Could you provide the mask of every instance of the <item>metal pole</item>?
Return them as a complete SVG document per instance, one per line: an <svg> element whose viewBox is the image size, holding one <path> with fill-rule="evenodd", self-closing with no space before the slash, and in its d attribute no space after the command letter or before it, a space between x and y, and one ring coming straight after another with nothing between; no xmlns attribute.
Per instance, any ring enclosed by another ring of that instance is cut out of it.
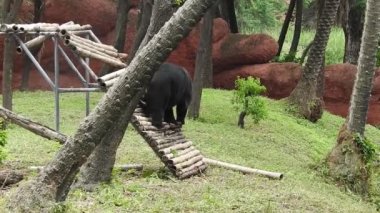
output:
<svg viewBox="0 0 380 213"><path fill-rule="evenodd" d="M43 77L47 82L52 89L56 88L55 87L54 83L52 81L45 71L41 66L39 63L23 42L17 35L13 34L14 37L18 42L20 46L27 55L29 58L33 63L37 69Z"/></svg>
<svg viewBox="0 0 380 213"><path fill-rule="evenodd" d="M86 81L83 77L82 75L71 60L68 56L64 51L61 46L58 46L59 49L61 54L65 57L64 58L68 64L71 69L76 73L83 85L85 85Z"/></svg>
<svg viewBox="0 0 380 213"><path fill-rule="evenodd" d="M54 89L55 99L55 117L56 127L56 131L59 132L60 122L60 116L59 97L59 93L60 95L59 88L59 70L58 45L58 39L55 37L53 37L54 45L54 61L55 79L55 85Z"/></svg>

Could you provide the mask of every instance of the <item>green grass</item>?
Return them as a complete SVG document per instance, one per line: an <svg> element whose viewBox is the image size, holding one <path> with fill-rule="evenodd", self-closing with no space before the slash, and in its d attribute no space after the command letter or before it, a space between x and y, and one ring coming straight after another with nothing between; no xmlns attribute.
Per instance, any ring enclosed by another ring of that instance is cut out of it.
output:
<svg viewBox="0 0 380 213"><path fill-rule="evenodd" d="M205 174L182 181L177 180L163 169L163 165L148 146L133 129L129 128L117 155L117 164L141 163L145 166L143 172L128 172L114 171L112 183L103 185L92 193L75 190L71 192L66 203L67 212L376 212L375 205L363 200L358 196L339 188L329 181L319 172L313 168L319 165L334 145L340 127L344 119L325 112L322 119L314 124L288 114L282 102L264 98L269 110L267 118L256 125L250 118L246 118L246 129L237 128L238 112L234 111L231 102L232 92L228 91L205 89L202 98L201 117L198 121L188 120L183 129L186 136L193 141L206 157L265 170L283 172L285 176L281 181L253 175L246 175L236 172L214 167L210 167ZM50 161L60 146L16 126L11 126L7 148L9 154L4 166L15 168L25 168L32 165L43 165ZM14 98L14 111L50 126L54 126L53 94L49 92L30 92L26 93L16 92ZM69 135L73 133L84 116L84 94L64 94L62 101L62 131ZM366 132L367 137L379 144L380 130L368 125ZM375 176L373 183L378 185L374 188L374 193L380 194L380 178ZM92 94L92 107L100 98L102 93ZM5 199L0 197L0 211L4 208Z"/></svg>
<svg viewBox="0 0 380 213"><path fill-rule="evenodd" d="M336 64L343 63L344 52L345 42L343 30L340 28L333 28L331 31L328 43L326 49L325 58L325 62L327 65L332 64ZM315 30L309 29L304 29L301 34L299 45L297 51L296 58L301 58L302 54L307 47L314 38L315 34ZM292 27L290 28L287 34L283 47L280 58L282 58L289 53L290 46L292 41L293 33ZM277 40L279 36L281 28L278 28L274 30L268 30L264 32L270 35ZM306 58L305 61L306 63Z"/></svg>

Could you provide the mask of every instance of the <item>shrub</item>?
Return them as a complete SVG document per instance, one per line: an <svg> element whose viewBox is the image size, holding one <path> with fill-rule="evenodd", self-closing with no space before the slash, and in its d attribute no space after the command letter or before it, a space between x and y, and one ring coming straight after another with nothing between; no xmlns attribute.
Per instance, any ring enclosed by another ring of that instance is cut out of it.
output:
<svg viewBox="0 0 380 213"><path fill-rule="evenodd" d="M264 102L259 96L265 92L266 90L265 86L261 85L260 80L252 77L249 77L245 79L238 77L235 83L235 90L233 94L232 102L236 110L241 111L238 124L242 128L244 128L244 119L245 115L251 115L251 116L255 123L257 123L261 120L265 118L267 114L267 110Z"/></svg>
<svg viewBox="0 0 380 213"><path fill-rule="evenodd" d="M6 153L4 147L6 143L7 137L5 127L4 121L2 120L0 120L0 165L5 158L6 157Z"/></svg>

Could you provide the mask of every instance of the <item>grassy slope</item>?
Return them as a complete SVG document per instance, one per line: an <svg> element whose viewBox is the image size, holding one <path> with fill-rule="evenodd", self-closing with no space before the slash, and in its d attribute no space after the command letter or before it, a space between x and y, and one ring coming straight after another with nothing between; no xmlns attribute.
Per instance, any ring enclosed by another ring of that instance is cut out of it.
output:
<svg viewBox="0 0 380 213"><path fill-rule="evenodd" d="M255 126L248 117L245 130L237 128L236 124L238 113L233 110L230 103L232 92L217 90L204 90L200 121L188 121L184 128L185 133L207 157L266 170L284 172L284 180L278 181L252 175L245 175L235 172L213 167L202 177L195 177L179 182L162 170L162 165L142 139L130 128L119 150L117 159L118 164L133 163L144 163L143 173L115 171L113 184L101 186L96 192L88 193L77 190L72 192L68 200L69 212L179 212L250 212L254 211L297 212L375 212L376 208L358 197L342 190L324 180L312 167L319 164L335 144L336 135L344 119L325 113L321 121L315 124L290 116L285 110L281 101L266 100L269 110L269 117ZM60 145L40 138L14 125L9 132L9 142L7 146L9 153L7 166L22 168L33 165L42 165L50 160ZM53 110L53 95L49 92L37 92L33 93L15 93L15 111L54 127ZM62 98L62 131L67 134L73 133L84 113L84 94L64 94ZM366 133L369 138L379 143L380 131L369 126ZM93 94L93 106L102 94ZM4 199L0 199L0 210L4 205Z"/></svg>

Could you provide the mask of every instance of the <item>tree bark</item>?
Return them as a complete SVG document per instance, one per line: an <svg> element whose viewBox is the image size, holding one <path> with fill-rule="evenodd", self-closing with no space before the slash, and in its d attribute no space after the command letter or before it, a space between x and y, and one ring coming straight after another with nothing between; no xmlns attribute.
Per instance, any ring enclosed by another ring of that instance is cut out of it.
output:
<svg viewBox="0 0 380 213"><path fill-rule="evenodd" d="M299 42L301 33L302 25L302 16L303 4L303 0L296 0L296 15L295 22L294 33L291 45L289 52L289 60L292 61L294 60L296 55Z"/></svg>
<svg viewBox="0 0 380 213"><path fill-rule="evenodd" d="M114 46L118 51L119 52L124 52L124 47L125 43L127 26L128 18L128 13L130 8L130 4L129 0L118 0L117 10L116 31L115 29L116 35L114 45ZM102 76L112 72L114 69L110 65L106 64L104 64L101 69L100 74Z"/></svg>
<svg viewBox="0 0 380 213"><path fill-rule="evenodd" d="M54 158L40 173L37 177L20 186L10 197L7 207L13 211L42 211L54 207L55 201L61 201L65 199L69 188L80 167L107 133L110 128L124 110L128 112L127 120L130 120L132 114L139 101L141 94L140 92L144 90L155 71L164 60L168 57L170 53L186 35L190 32L191 28L195 25L206 11L217 0L187 0L185 3L178 11L161 29L156 35L138 54L132 61L118 81L104 96L95 108L81 123L74 136L67 141Z"/></svg>
<svg viewBox="0 0 380 213"><path fill-rule="evenodd" d="M312 45L300 80L297 85L288 98L289 103L295 106L297 113L310 121L315 122L320 119L323 113L323 99L317 95L322 91L318 91L318 77L323 69L325 51L332 26L335 20L339 4L339 0L326 0L319 20L315 37Z"/></svg>
<svg viewBox="0 0 380 213"><path fill-rule="evenodd" d="M85 165L81 169L77 185L85 189L90 190L100 182L109 182L111 178L113 166L115 162L117 149L122 140L129 122L128 116L128 110L122 112L120 117L109 130L100 143L95 149ZM170 19L174 11L169 0L162 0L153 4L153 14L155 14L157 18L152 17L147 35L155 35L164 24L164 23ZM146 38L140 45L140 49L145 46L150 39ZM169 11L173 11L170 14Z"/></svg>
<svg viewBox="0 0 380 213"><path fill-rule="evenodd" d="M344 61L346 63L357 64L359 56L361 40L363 32L364 18L364 8L359 4L357 0L347 0L348 7L347 8L348 10L346 14L346 19L345 17L346 22L342 24L346 40L345 44Z"/></svg>
<svg viewBox="0 0 380 213"><path fill-rule="evenodd" d="M142 0L140 3L140 11L138 23L138 29L130 52L128 56L127 62L129 65L129 63L134 57L139 48L141 43L145 36L149 26L151 17L152 16L153 0Z"/></svg>
<svg viewBox="0 0 380 213"><path fill-rule="evenodd" d="M373 79L375 71L377 47L380 35L380 1L376 0L367 0L367 5L364 28L358 63L358 68L351 99L349 113L347 119L347 123L343 126L342 130L339 134L337 144L328 156L327 161L329 168L329 173L339 184L343 184L351 190L360 194L367 195L369 186L368 180L370 179L370 170L369 166L365 160L365 153L362 147L356 142L358 133L364 139L364 133L367 116L369 101L373 83Z"/></svg>
<svg viewBox="0 0 380 213"><path fill-rule="evenodd" d="M291 18L293 14L294 9L296 0L291 0L289 4L285 19L282 27L278 41L279 47L277 54L277 56L280 56L282 49L286 36L290 22Z"/></svg>
<svg viewBox="0 0 380 213"><path fill-rule="evenodd" d="M203 19L203 23L201 27L200 41L196 57L195 71L192 88L192 99L188 111L188 117L196 120L199 116L200 106L202 93L202 89L205 84L208 86L212 85L212 41L213 23L214 11L211 7L205 15Z"/></svg>
<svg viewBox="0 0 380 213"><path fill-rule="evenodd" d="M4 39L3 66L2 83L3 105L6 109L12 110L12 88L13 62L13 58L15 47L15 42L11 35L7 34ZM16 19L17 15L22 3L22 0L6 0L3 2L2 19L4 23L14 23Z"/></svg>

